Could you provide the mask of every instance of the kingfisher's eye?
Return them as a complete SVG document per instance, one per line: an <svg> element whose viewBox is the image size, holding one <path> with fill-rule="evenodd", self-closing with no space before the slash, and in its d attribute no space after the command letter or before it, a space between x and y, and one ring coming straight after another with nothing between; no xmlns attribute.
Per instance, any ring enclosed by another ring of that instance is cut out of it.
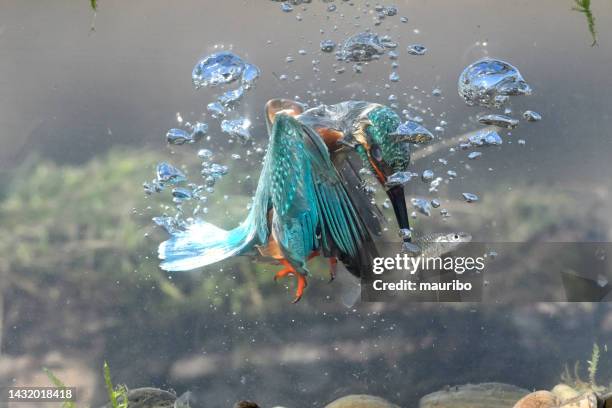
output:
<svg viewBox="0 0 612 408"><path fill-rule="evenodd" d="M371 148L371 154L373 158L377 161L382 161L382 151L379 145L374 144Z"/></svg>

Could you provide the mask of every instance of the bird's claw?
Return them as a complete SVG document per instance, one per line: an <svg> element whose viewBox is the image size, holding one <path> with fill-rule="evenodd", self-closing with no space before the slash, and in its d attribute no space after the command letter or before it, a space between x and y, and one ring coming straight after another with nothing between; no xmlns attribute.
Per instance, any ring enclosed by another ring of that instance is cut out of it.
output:
<svg viewBox="0 0 612 408"><path fill-rule="evenodd" d="M296 303L302 298L304 290L307 285L306 277L302 274L298 272L287 263L282 262L287 266L285 268L275 274L274 281L276 281L287 276L294 276L296 280L296 288L295 297L292 303Z"/></svg>

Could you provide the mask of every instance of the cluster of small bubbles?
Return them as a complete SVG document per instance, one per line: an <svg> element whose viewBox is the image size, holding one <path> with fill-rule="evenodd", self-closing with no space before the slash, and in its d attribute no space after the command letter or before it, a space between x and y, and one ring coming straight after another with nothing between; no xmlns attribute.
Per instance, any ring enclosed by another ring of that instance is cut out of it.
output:
<svg viewBox="0 0 612 408"><path fill-rule="evenodd" d="M413 177L417 176L419 176L415 174L410 172L396 172L394 173L388 177L386 184L387 187L391 187L399 185L403 185L409 182Z"/></svg>
<svg viewBox="0 0 612 408"><path fill-rule="evenodd" d="M331 52L335 49L336 45L336 43L332 40L327 39L320 42L320 47L321 51L326 52Z"/></svg>
<svg viewBox="0 0 612 408"><path fill-rule="evenodd" d="M224 106L219 102L212 102L207 105L207 110L213 118L219 119L225 117L226 115L226 110Z"/></svg>
<svg viewBox="0 0 612 408"><path fill-rule="evenodd" d="M412 205L418 210L418 212L424 215L429 216L431 215L431 206L430 202L426 199L422 198L412 198L411 201Z"/></svg>
<svg viewBox="0 0 612 408"><path fill-rule="evenodd" d="M174 217L171 217L167 215L160 216L151 218L155 224L165 229L169 234L173 234L181 230L181 226L178 219Z"/></svg>
<svg viewBox="0 0 612 408"><path fill-rule="evenodd" d="M393 82L397 82L401 79L400 78L399 74L395 71L393 71L389 76L389 80Z"/></svg>
<svg viewBox="0 0 612 408"><path fill-rule="evenodd" d="M224 91L218 96L217 101L207 105L208 112L215 118L223 118L226 114L226 110L234 108L237 103L243 98L245 91L251 88L261 73L256 66L245 61L234 53L227 51L221 51L205 57L196 64L192 72L192 80L195 88L212 87L233 83L239 80L240 84L237 88Z"/></svg>
<svg viewBox="0 0 612 408"><path fill-rule="evenodd" d="M495 130L491 129L482 129L473 133L468 136L469 143L474 146L486 146L501 145L503 142L501 137Z"/></svg>
<svg viewBox="0 0 612 408"><path fill-rule="evenodd" d="M237 137L242 142L248 141L252 138L249 130L251 125L250 119L245 118L238 118L240 119L226 120L221 121L221 130L226 133L233 137Z"/></svg>
<svg viewBox="0 0 612 408"><path fill-rule="evenodd" d="M386 48L394 48L398 45L392 41L389 36L379 37L377 34L369 32L362 32L348 38L343 44L341 48L336 54L337 58L344 61L362 62L371 61L378 58L385 53Z"/></svg>
<svg viewBox="0 0 612 408"><path fill-rule="evenodd" d="M211 150L207 149L201 149L197 152L197 156L202 159L207 160L213 157L213 153Z"/></svg>
<svg viewBox="0 0 612 408"><path fill-rule="evenodd" d="M231 108L232 107L241 100L244 95L245 91L245 87L241 86L234 90L229 90L225 92L218 97L218 102L223 106L227 108Z"/></svg>

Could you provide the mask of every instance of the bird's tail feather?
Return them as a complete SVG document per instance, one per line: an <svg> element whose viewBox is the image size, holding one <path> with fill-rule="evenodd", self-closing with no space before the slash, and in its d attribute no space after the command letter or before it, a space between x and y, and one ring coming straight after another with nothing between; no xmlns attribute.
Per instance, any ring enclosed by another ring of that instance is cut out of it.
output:
<svg viewBox="0 0 612 408"><path fill-rule="evenodd" d="M225 230L205 221L199 221L191 225L187 230L174 233L171 238L161 243L158 249L159 258L163 261L159 266L163 269L169 271L186 271L212 264L241 253L253 242L256 230L249 217L241 225L231 230Z"/></svg>

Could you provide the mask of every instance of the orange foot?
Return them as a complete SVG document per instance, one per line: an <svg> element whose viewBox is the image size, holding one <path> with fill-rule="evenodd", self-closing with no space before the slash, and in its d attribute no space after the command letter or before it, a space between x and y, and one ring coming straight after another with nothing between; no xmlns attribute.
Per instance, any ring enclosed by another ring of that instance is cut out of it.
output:
<svg viewBox="0 0 612 408"><path fill-rule="evenodd" d="M286 267L275 274L274 279L275 281L279 279L290 275L295 277L296 281L296 289L295 298L292 303L296 303L300 300L303 295L304 290L307 285L306 279L304 275L298 272L291 266L287 260L283 259L279 261Z"/></svg>

